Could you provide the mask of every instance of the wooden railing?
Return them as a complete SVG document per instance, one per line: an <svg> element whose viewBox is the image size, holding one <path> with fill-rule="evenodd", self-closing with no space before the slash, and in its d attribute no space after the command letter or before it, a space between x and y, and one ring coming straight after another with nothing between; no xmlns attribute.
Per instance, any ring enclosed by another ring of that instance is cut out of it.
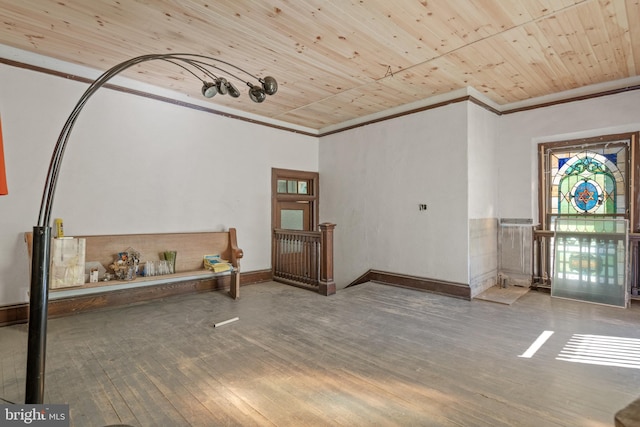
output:
<svg viewBox="0 0 640 427"><path fill-rule="evenodd" d="M640 281L640 252L639 248L640 240L640 233L629 233L629 243L630 283L630 287L631 297L635 299L639 299Z"/></svg>
<svg viewBox="0 0 640 427"><path fill-rule="evenodd" d="M541 287L550 288L553 274L554 240L553 242L554 232L546 230L534 230L533 267L533 287ZM639 299L640 283L640 233L630 233L628 245L629 254L628 263L628 268L631 298L635 299Z"/></svg>
<svg viewBox="0 0 640 427"><path fill-rule="evenodd" d="M336 292L333 276L333 232L335 224L324 223L319 225L320 231L303 231L275 229L273 241L273 280L317 291L323 295L330 295Z"/></svg>

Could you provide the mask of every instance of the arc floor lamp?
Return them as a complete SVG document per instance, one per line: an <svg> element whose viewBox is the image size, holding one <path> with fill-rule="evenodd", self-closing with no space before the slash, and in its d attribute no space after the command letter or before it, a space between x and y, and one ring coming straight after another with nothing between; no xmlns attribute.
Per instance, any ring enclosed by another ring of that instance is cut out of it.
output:
<svg viewBox="0 0 640 427"><path fill-rule="evenodd" d="M152 54L135 57L116 65L99 76L88 88L81 97L69 116L59 136L52 155L47 175L37 224L33 229L33 240L29 314L25 404L42 404L44 393L49 277L51 249L51 212L61 164L70 134L79 115L89 98L112 78L123 71L133 66L147 61L158 60L173 64L202 82L202 94L209 99L217 94L227 94L234 98L240 96L240 91L226 78L231 77L249 86L248 94L251 100L259 103L264 101L267 95L275 94L278 88L277 81L272 77L259 78L244 70L228 62L204 55L183 53L174 54ZM238 76L237 73L251 77L257 83L252 83ZM221 71L226 77L216 74Z"/></svg>

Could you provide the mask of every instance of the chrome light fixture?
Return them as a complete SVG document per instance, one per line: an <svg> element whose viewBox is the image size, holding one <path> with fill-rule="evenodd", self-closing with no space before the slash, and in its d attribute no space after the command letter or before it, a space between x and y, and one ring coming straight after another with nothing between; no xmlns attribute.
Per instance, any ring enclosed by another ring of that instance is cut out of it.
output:
<svg viewBox="0 0 640 427"><path fill-rule="evenodd" d="M228 91L228 93L231 97L236 98L240 96L240 91L230 82L226 82L226 86Z"/></svg>
<svg viewBox="0 0 640 427"><path fill-rule="evenodd" d="M268 76L263 79L259 79L259 81L262 85L262 87L267 95L273 95L277 92L278 88L278 86L277 82L274 77Z"/></svg>
<svg viewBox="0 0 640 427"><path fill-rule="evenodd" d="M272 95L276 93L278 89L278 85L276 79L270 76L268 76L263 79L258 79L262 86L257 86L247 82L247 84L250 88L249 91L249 95L252 100L257 103L261 103L266 99L266 95Z"/></svg>
<svg viewBox="0 0 640 427"><path fill-rule="evenodd" d="M214 83L210 82L205 82L203 83L202 92L203 96L207 98L211 98L217 94L218 92L217 86Z"/></svg>
<svg viewBox="0 0 640 427"><path fill-rule="evenodd" d="M228 93L227 82L226 78L220 77L216 80L216 86L218 93L224 95Z"/></svg>
<svg viewBox="0 0 640 427"><path fill-rule="evenodd" d="M257 103L259 103L263 102L266 98L266 94L265 90L261 87L253 85L250 83L246 83L250 86L249 92L249 96L251 100Z"/></svg>
<svg viewBox="0 0 640 427"><path fill-rule="evenodd" d="M169 54L167 55L153 55L159 57L153 59L162 59L184 69L186 71L202 81L202 94L207 98L212 98L218 93L222 95L228 94L232 97L236 98L240 96L238 89L230 82L226 78L217 76L212 70L221 71L227 75L244 83L249 86L249 96L251 100L257 103L261 103L266 99L266 95L272 95L276 93L278 89L277 81L272 76L267 76L263 78L259 78L241 68L224 61L218 60L201 55L183 54ZM259 86L243 79L223 68L218 64L210 62L212 60L218 62L224 66L233 68L236 72L240 72L249 76L256 80L260 84ZM210 79L210 81L203 79L198 73L206 78Z"/></svg>
<svg viewBox="0 0 640 427"><path fill-rule="evenodd" d="M73 127L80 113L90 97L113 77L132 66L148 61L159 60L171 63L188 72L202 83L202 95L210 99L218 93L236 98L240 96L238 89L225 78L219 77L212 70L220 71L225 74L248 85L250 98L255 102L263 102L267 95L274 95L277 90L277 81L272 77L258 78L243 69L232 64L212 57L196 54L177 53L173 54L152 54L135 57L114 66L93 81L78 101L65 123L56 143L51 159L45 183L37 225L33 227L32 263L30 289L26 383L25 404L43 404L44 391L46 334L48 305L49 275L51 248L51 220L52 206L63 156ZM236 73L247 75L258 82L261 86L254 85L224 68L231 68Z"/></svg>

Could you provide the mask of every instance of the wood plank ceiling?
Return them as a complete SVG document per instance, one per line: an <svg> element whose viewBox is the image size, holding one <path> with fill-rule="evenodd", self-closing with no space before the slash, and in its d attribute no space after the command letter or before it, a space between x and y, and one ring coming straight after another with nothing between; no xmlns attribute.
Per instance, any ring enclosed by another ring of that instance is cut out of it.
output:
<svg viewBox="0 0 640 427"><path fill-rule="evenodd" d="M320 131L350 121L471 86L500 106L596 84L637 77L640 70L640 0L392 0L49 0L0 0L0 44L103 70L129 58L147 53L186 52L211 55L246 68L258 76L273 75L280 83L279 93L258 105L244 95L237 99L217 96L210 102L272 119ZM187 73L151 61L126 72L127 76L200 98L201 83Z"/></svg>

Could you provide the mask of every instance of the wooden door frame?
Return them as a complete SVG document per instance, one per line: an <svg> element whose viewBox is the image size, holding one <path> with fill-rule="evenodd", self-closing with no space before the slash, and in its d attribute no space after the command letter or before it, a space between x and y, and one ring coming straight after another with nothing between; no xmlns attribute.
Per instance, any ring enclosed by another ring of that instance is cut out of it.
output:
<svg viewBox="0 0 640 427"><path fill-rule="evenodd" d="M271 233L272 261L272 269L275 264L275 255L273 247L274 237L273 229L279 228L277 211L279 202L285 202L308 201L310 209L310 221L311 229L315 231L319 224L319 173L306 171L272 168L271 225L270 235ZM277 191L277 183L279 179L283 179L306 180L310 182L309 190L309 194L305 195L295 194L279 194Z"/></svg>
<svg viewBox="0 0 640 427"><path fill-rule="evenodd" d="M272 168L272 195L271 218L271 230L280 227L277 223L277 202L284 202L307 201L310 203L310 218L312 230L316 229L319 223L319 172L312 172L286 169ZM311 181L310 191L308 195L292 194L278 194L277 189L277 183L278 179L284 179L307 180Z"/></svg>

